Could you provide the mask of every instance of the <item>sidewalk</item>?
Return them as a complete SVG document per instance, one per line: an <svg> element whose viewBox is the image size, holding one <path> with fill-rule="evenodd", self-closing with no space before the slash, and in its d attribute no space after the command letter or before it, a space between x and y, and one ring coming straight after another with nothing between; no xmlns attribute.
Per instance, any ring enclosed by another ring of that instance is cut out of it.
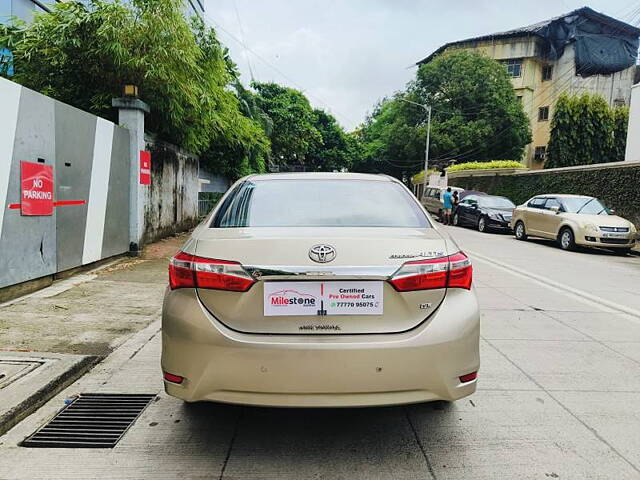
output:
<svg viewBox="0 0 640 480"><path fill-rule="evenodd" d="M141 257L121 259L107 267L94 272L80 274L58 282L43 290L0 306L0 351L47 352L105 356L119 346L130 336L159 318L164 290L167 284L167 270L168 260L179 248L186 239L186 234L175 237L171 237L145 247Z"/></svg>

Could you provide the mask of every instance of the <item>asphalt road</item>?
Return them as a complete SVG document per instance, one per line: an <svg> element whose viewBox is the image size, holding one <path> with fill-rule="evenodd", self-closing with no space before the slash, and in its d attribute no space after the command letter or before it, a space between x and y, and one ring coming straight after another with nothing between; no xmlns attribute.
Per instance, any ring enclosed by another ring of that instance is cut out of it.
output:
<svg viewBox="0 0 640 480"><path fill-rule="evenodd" d="M475 270L475 282L482 309L482 362L478 393L451 405L429 404L400 407L357 409L266 409L208 404L186 405L161 393L158 321L134 336L95 369L0 439L0 478L82 478L124 478L401 479L640 479L640 317L627 313L640 308L637 287L640 274L640 257L623 257L593 252L564 253L547 242L518 242L508 235L481 234L467 229L448 228L464 250L471 253ZM78 392L156 393L160 394L113 450L27 449L17 444L61 408L64 398Z"/></svg>

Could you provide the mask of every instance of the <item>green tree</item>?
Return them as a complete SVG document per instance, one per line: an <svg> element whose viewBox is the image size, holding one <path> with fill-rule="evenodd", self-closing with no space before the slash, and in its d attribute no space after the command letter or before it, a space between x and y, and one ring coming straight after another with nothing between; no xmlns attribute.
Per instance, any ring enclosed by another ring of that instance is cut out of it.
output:
<svg viewBox="0 0 640 480"><path fill-rule="evenodd" d="M281 169L285 169L304 164L309 152L322 144L322 137L320 133L315 127L315 116L312 108L307 98L300 91L272 83L264 83L254 82L252 86L256 92L255 103L271 120L273 127L270 137L271 143L271 161Z"/></svg>
<svg viewBox="0 0 640 480"><path fill-rule="evenodd" d="M364 124L365 162L397 176L400 171L418 171L423 164L427 116L423 108L404 101L432 105L432 121L430 155L432 165L443 166L456 162L477 161L487 161L497 158L519 159L531 138L529 121L516 97L506 70L500 63L477 53L462 51L453 53L445 53L419 68L416 77L405 90L380 103Z"/></svg>
<svg viewBox="0 0 640 480"><path fill-rule="evenodd" d="M426 128L425 122L420 119L417 111L411 105L400 100L405 97L405 93L398 93L392 97L384 99L377 104L372 114L368 116L359 132L362 145L363 155L354 168L358 171L374 173L386 173L400 178L418 170L424 163Z"/></svg>
<svg viewBox="0 0 640 480"><path fill-rule="evenodd" d="M319 109L314 109L314 126L320 134L321 138L321 143L314 143L308 152L305 164L307 171L332 171L336 170L349 169L353 162L354 151L353 150L355 140L354 137L349 137L331 114Z"/></svg>
<svg viewBox="0 0 640 480"><path fill-rule="evenodd" d="M625 156L629 119L629 107L621 106L613 107L613 120L614 124L613 131L613 144L610 157L610 161L625 161Z"/></svg>
<svg viewBox="0 0 640 480"><path fill-rule="evenodd" d="M621 107L610 108L603 96L585 93L579 96L562 94L556 104L552 118L550 139L547 150L547 158L545 162L545 168L552 168L581 165L624 160L624 152L626 144L626 132L628 120L628 109Z"/></svg>
<svg viewBox="0 0 640 480"><path fill-rule="evenodd" d="M76 2L54 3L51 13L36 15L31 25L16 24L0 28L0 46L8 46L13 52L15 73L12 80L81 109L116 121L110 99L120 96L125 82L138 85L141 98L151 106L151 114L147 118L147 127L162 139L178 145L195 154L210 151L212 146L239 153L233 158L250 169L259 169L268 148L268 142L260 123L241 113L239 96L231 87L236 80L229 66L228 52L220 44L213 29L207 27L197 18L190 23L183 17L183 0L133 0L129 2L90 0L87 4ZM247 170L239 166L230 170Z"/></svg>

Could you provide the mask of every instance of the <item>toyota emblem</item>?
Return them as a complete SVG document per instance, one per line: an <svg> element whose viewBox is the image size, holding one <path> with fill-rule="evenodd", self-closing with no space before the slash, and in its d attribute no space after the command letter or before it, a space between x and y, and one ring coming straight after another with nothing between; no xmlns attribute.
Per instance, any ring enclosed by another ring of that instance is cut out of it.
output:
<svg viewBox="0 0 640 480"><path fill-rule="evenodd" d="M309 256L314 262L321 263L326 263L330 262L336 258L336 253L335 248L330 245L323 244L319 244L312 247L309 251Z"/></svg>

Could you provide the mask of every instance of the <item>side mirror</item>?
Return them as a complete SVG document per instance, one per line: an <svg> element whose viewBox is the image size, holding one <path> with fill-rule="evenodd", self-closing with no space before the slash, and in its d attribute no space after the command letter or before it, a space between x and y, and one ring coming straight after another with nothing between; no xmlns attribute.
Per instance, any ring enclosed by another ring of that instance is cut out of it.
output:
<svg viewBox="0 0 640 480"><path fill-rule="evenodd" d="M550 206L550 211L551 211L555 214L561 213L560 212L560 207L558 206L552 206L551 208Z"/></svg>

